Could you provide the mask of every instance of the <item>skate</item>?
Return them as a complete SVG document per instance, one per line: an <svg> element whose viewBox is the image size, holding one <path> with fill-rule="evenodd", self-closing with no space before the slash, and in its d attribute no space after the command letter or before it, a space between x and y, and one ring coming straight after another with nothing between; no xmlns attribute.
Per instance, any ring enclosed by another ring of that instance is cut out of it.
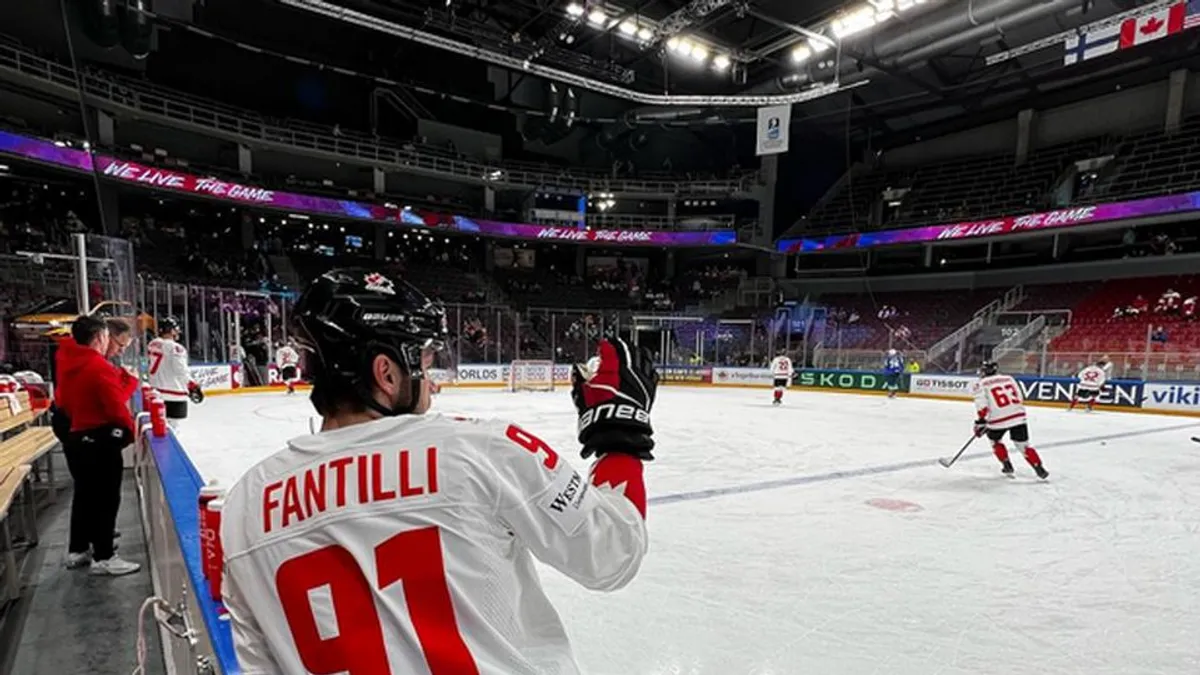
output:
<svg viewBox="0 0 1200 675"><path fill-rule="evenodd" d="M1010 460L1005 460L1002 464L1002 474L1009 478L1014 478L1014 468Z"/></svg>
<svg viewBox="0 0 1200 675"><path fill-rule="evenodd" d="M781 399L774 399L773 402L773 406L777 406L781 405L782 401Z"/></svg>
<svg viewBox="0 0 1200 675"><path fill-rule="evenodd" d="M1037 475L1039 479L1047 479L1049 475L1048 471L1041 465L1039 464L1032 467Z"/></svg>
<svg viewBox="0 0 1200 675"><path fill-rule="evenodd" d="M895 390L893 390L889 392L888 397L889 399L893 399L896 398L898 392Z"/></svg>

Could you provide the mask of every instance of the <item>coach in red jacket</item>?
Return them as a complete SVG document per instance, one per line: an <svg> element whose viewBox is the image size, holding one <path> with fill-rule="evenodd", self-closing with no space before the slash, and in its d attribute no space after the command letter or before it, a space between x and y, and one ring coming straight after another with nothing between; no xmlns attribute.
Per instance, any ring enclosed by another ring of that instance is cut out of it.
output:
<svg viewBox="0 0 1200 675"><path fill-rule="evenodd" d="M138 384L136 377L106 360L110 336L104 320L81 315L72 325L72 339L61 342L56 358L56 406L69 422L69 430L63 443L64 453L75 484L72 504L67 566L73 568L90 565L91 574L116 576L136 572L141 566L121 559L115 553L113 534L119 508L123 474L122 450L134 439L134 421L128 403Z"/></svg>

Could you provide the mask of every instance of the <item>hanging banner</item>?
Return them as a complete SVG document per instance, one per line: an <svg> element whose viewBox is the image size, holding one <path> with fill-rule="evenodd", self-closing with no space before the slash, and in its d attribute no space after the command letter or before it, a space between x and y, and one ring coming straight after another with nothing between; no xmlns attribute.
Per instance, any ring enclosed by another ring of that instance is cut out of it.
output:
<svg viewBox="0 0 1200 675"><path fill-rule="evenodd" d="M763 155L785 153L789 148L789 134L791 110L791 105L780 105L759 108L757 117L756 154Z"/></svg>

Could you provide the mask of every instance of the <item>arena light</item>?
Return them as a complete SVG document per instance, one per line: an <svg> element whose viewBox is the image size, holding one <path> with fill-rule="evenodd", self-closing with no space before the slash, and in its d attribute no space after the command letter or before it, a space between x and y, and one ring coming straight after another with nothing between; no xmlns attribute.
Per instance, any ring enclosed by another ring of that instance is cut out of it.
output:
<svg viewBox="0 0 1200 675"><path fill-rule="evenodd" d="M692 46L689 56L694 60L699 61L705 61L709 55L708 49L704 46L697 43Z"/></svg>
<svg viewBox="0 0 1200 675"><path fill-rule="evenodd" d="M626 20L619 25L619 31L624 35L631 37L635 36L638 31L638 26L633 20Z"/></svg>
<svg viewBox="0 0 1200 675"><path fill-rule="evenodd" d="M875 7L871 5L864 5L840 15L831 21L830 28L837 38L843 39L873 27L877 22L877 12Z"/></svg>
<svg viewBox="0 0 1200 675"><path fill-rule="evenodd" d="M577 18L582 17L585 12L585 8L580 3L573 2L567 6L566 11L569 16Z"/></svg>
<svg viewBox="0 0 1200 675"><path fill-rule="evenodd" d="M587 15L588 22L597 27L604 28L608 20L608 15L602 9L595 9Z"/></svg>
<svg viewBox="0 0 1200 675"><path fill-rule="evenodd" d="M802 44L797 46L792 50L791 55L792 62L796 64L801 64L813 55L813 51L807 44Z"/></svg>
<svg viewBox="0 0 1200 675"><path fill-rule="evenodd" d="M643 27L638 30L637 35L638 39L644 42L650 42L654 37L654 31L647 27Z"/></svg>
<svg viewBox="0 0 1200 675"><path fill-rule="evenodd" d="M712 65L715 71L725 71L730 67L731 63L730 57L724 54L720 54L713 58Z"/></svg>

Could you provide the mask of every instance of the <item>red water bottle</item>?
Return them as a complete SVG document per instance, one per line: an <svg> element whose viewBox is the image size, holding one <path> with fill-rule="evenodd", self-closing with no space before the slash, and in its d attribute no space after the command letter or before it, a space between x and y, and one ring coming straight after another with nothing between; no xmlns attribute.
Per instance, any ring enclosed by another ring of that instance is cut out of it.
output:
<svg viewBox="0 0 1200 675"><path fill-rule="evenodd" d="M198 496L199 520L199 531L200 537L202 570L205 579L211 578L214 563L219 566L219 558L216 553L215 544L219 536L219 525L215 528L212 522L214 518L207 508L208 504L223 497L224 492L215 480L200 488Z"/></svg>
<svg viewBox="0 0 1200 675"><path fill-rule="evenodd" d="M155 397L152 402L151 412L152 432L155 437L160 438L165 437L167 433L167 427L165 407L165 402L159 398Z"/></svg>
<svg viewBox="0 0 1200 675"><path fill-rule="evenodd" d="M217 534L213 538L212 550L213 554L213 561L209 570L208 582L211 599L217 602L221 602L221 588L223 568L223 549L219 533L220 529L221 513L224 503L223 499L218 498L211 501L206 505L209 527Z"/></svg>

